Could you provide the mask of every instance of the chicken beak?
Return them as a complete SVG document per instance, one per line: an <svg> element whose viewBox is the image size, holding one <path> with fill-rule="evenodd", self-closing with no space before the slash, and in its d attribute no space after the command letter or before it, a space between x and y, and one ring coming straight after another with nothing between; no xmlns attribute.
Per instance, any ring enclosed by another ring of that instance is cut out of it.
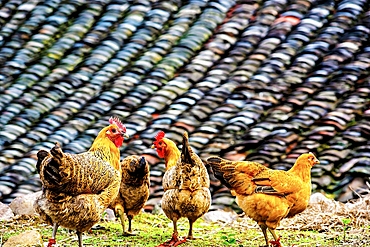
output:
<svg viewBox="0 0 370 247"><path fill-rule="evenodd" d="M320 164L320 161L317 159L315 159L315 164Z"/></svg>
<svg viewBox="0 0 370 247"><path fill-rule="evenodd" d="M155 149L155 145L154 144L150 147L153 149Z"/></svg>
<svg viewBox="0 0 370 247"><path fill-rule="evenodd" d="M122 136L126 139L130 138L128 137L130 136L126 133L122 133Z"/></svg>

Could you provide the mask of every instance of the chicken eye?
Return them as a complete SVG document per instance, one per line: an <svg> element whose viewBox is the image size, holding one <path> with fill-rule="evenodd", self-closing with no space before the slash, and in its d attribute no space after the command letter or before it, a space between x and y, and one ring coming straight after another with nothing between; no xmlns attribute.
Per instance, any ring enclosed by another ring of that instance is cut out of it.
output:
<svg viewBox="0 0 370 247"><path fill-rule="evenodd" d="M113 132L111 133L116 133L118 131L115 129L110 130Z"/></svg>

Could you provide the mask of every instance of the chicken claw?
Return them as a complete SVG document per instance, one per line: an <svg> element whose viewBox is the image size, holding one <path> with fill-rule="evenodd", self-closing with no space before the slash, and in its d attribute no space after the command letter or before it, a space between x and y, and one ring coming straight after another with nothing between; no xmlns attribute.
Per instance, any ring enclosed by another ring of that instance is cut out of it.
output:
<svg viewBox="0 0 370 247"><path fill-rule="evenodd" d="M186 242L187 240L185 236L182 240L178 240L176 243L175 242L173 246L177 246L181 244Z"/></svg>
<svg viewBox="0 0 370 247"><path fill-rule="evenodd" d="M139 235L137 233L133 232L125 231L124 233L123 231L123 236L129 237L130 236L134 236Z"/></svg>
<svg viewBox="0 0 370 247"><path fill-rule="evenodd" d="M273 247L282 247L282 246L280 242L280 237L279 237L275 240L271 240L270 243L271 243Z"/></svg>
<svg viewBox="0 0 370 247"><path fill-rule="evenodd" d="M185 237L181 240L178 239L178 235L177 233L173 233L172 238L164 243L161 244L155 247L161 247L174 246L174 247L186 242L186 237Z"/></svg>
<svg viewBox="0 0 370 247"><path fill-rule="evenodd" d="M52 239L49 239L47 247L52 247L56 244L56 240L54 238L50 238Z"/></svg>

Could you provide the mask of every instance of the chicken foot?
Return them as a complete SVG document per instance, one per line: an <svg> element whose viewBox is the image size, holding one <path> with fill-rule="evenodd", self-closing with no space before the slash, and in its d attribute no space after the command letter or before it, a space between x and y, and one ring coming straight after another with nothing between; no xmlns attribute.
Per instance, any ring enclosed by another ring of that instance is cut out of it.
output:
<svg viewBox="0 0 370 247"><path fill-rule="evenodd" d="M125 234L123 235L128 236L134 236L137 234L133 232L132 229L132 218L134 218L130 215L129 215L127 216L129 225L128 226L128 231L123 233Z"/></svg>
<svg viewBox="0 0 370 247"><path fill-rule="evenodd" d="M179 240L178 236L177 225L177 221L173 221L173 226L174 230L171 239L155 247L163 247L172 246L174 247L186 242L186 238L184 238L181 240ZM190 228L189 231L190 233Z"/></svg>
<svg viewBox="0 0 370 247"><path fill-rule="evenodd" d="M52 238L49 239L47 247L52 247L55 243L56 245L56 236L57 230L59 226L57 223L54 223L53 225Z"/></svg>
<svg viewBox="0 0 370 247"><path fill-rule="evenodd" d="M281 243L280 242L280 237L277 237L276 233L274 232L276 231L270 228L268 228L271 234L273 235L274 239L275 240L272 240L268 243L270 243L274 246L272 247L282 247Z"/></svg>
<svg viewBox="0 0 370 247"><path fill-rule="evenodd" d="M267 227L265 224L261 224L259 225L263 233L266 243L266 247L270 246L271 243L273 247L282 247L282 246L280 242L280 237L277 237L275 230L272 229ZM274 238L274 240L269 241L268 239L267 232L267 228L273 236Z"/></svg>
<svg viewBox="0 0 370 247"><path fill-rule="evenodd" d="M280 242L280 237L279 237L275 240L271 240L270 243L271 243L273 247L282 247L282 246Z"/></svg>
<svg viewBox="0 0 370 247"><path fill-rule="evenodd" d="M189 224L189 230L187 238L188 239L192 240L196 238L194 237L192 232L193 228L193 223L196 221L189 219L188 218Z"/></svg>

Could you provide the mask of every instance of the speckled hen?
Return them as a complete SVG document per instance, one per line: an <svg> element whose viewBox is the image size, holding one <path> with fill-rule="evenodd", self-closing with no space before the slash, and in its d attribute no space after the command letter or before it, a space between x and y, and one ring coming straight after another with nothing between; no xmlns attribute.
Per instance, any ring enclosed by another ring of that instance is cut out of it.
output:
<svg viewBox="0 0 370 247"><path fill-rule="evenodd" d="M149 169L149 165L145 158L135 155L130 155L122 160L121 164L122 172L122 179L120 187L119 193L116 199L111 203L110 208L114 210L117 216L119 216L121 221L122 226L123 234L127 236L135 234L132 231L132 221L133 217L140 213L149 197L150 178ZM128 231L125 231L125 213L127 217L129 225L128 226Z"/></svg>
<svg viewBox="0 0 370 247"><path fill-rule="evenodd" d="M164 192L161 203L161 207L168 218L173 221L173 234L171 240L159 245L159 247L166 246L176 246L184 242L188 239L193 239L193 223L208 211L211 204L210 183L209 176L205 167L202 161L189 145L187 132L183 133L182 149L181 154L174 142L164 137L164 132L160 131L157 135L153 145L160 157L165 159L166 171L163 178L163 186ZM178 239L177 222L182 217L188 218L189 224L189 229L188 236L183 239Z"/></svg>
<svg viewBox="0 0 370 247"><path fill-rule="evenodd" d="M88 151L80 154L74 154L64 153L58 143L48 152L44 150L40 150L37 155L38 159L36 167L39 173L43 186L43 193L35 202L35 208L45 222L53 226L53 230L52 237L49 241L49 247L55 244L55 238L58 227L61 226L77 231L78 238L80 247L82 246L82 232L89 230L92 226L100 220L102 214L112 201L118 195L121 179L120 153L119 148L127 136L125 126L120 122L118 118L110 118L110 125L101 130Z"/></svg>

